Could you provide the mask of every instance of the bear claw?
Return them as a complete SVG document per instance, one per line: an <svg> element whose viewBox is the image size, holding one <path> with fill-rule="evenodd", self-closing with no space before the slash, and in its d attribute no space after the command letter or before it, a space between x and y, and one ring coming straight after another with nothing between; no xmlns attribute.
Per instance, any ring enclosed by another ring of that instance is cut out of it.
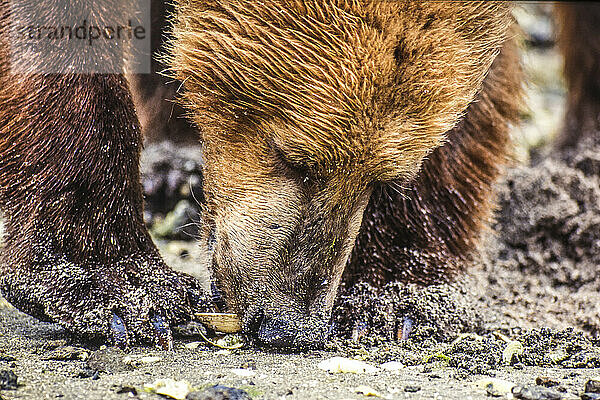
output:
<svg viewBox="0 0 600 400"><path fill-rule="evenodd" d="M155 316L151 318L150 322L154 330L155 336L155 340L156 344L165 350L169 351L173 351L173 340L172 333L168 325L165 321L163 317L159 315L155 315Z"/></svg>
<svg viewBox="0 0 600 400"><path fill-rule="evenodd" d="M398 331L398 340L403 341L407 341L414 328L414 320L410 317L404 317L400 328Z"/></svg>
<svg viewBox="0 0 600 400"><path fill-rule="evenodd" d="M127 330L124 321L117 315L113 313L111 324L111 330L113 342L115 346L124 349L128 348L129 344Z"/></svg>

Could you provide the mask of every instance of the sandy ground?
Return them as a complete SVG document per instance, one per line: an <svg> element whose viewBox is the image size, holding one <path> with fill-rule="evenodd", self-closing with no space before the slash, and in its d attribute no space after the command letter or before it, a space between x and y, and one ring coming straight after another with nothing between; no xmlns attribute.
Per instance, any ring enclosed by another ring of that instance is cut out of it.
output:
<svg viewBox="0 0 600 400"><path fill-rule="evenodd" d="M475 374L457 375L457 369L434 362L413 366L405 366L397 371L382 371L371 374L332 374L316 368L319 361L337 355L349 355L335 351L321 351L304 354L276 354L252 350L236 350L227 355L201 344L196 350L184 347L193 337L179 338L173 353L145 348L135 348L127 354L133 359L152 356L161 358L153 363L124 363L125 354L115 349L93 350L72 342L61 329L51 324L41 323L10 308L3 308L0 317L0 370L12 370L18 377L19 389L0 391L3 399L95 399L158 398L157 395L144 392L143 385L165 377L189 381L193 387L200 388L220 384L243 389L253 398L278 399L358 399L366 397L355 392L360 385L369 386L383 397L393 399L483 399L488 397L486 390L474 388L473 383L483 376L493 376L524 385L534 385L537 377L547 377L557 382L565 398L577 398L583 390L585 382L600 371L592 369L580 368L575 369L531 367L520 365L498 367L484 375ZM109 371L90 377L89 364ZM370 350L371 356L386 351L385 347ZM137 396L122 392L136 389ZM240 368L248 376L240 376ZM371 365L381 365L372 360ZM84 361L87 357L95 362Z"/></svg>
<svg viewBox="0 0 600 400"><path fill-rule="evenodd" d="M365 399L356 389L365 384L382 397L393 399L481 399L503 394L499 387L476 388L473 383L485 377L501 378L530 389L521 398L580 399L587 381L600 374L600 158L600 144L591 142L570 153L541 155L545 150L529 152L549 141L559 128L565 94L560 77L560 59L552 48L551 25L545 6L530 6L517 12L520 21L532 39L523 59L530 76L528 92L531 111L525 115L525 123L514 131L522 166L513 166L498 187L499 205L498 220L482 245L481 257L475 260L467 275L454 285L435 286L425 290L392 284L378 290L363 286L348 289L341 298L335 320L342 321L349 315L362 326L358 341L337 338L326 350L300 354L276 354L254 349L223 351L202 342L195 324L179 329L173 353L150 348L134 348L126 354L118 350L89 347L72 338L58 326L39 322L21 313L0 299L0 399L94 399L159 398L143 390L145 385L163 377L187 381L197 390L195 399L244 398L200 395L206 388L218 384L241 389L254 399ZM198 271L194 259L199 255L192 240L198 220L196 203L201 200L201 173L197 147L175 148L167 144L149 146L143 156L144 186L148 203L146 219L167 263L206 280L206 271ZM392 360L401 364L396 371L381 370L370 374L330 373L317 368L319 362L336 355L362 360L376 367ZM416 323L410 340L401 343L387 340L396 333L402 316L409 316ZM18 387L11 389L13 373L18 377ZM339 332L353 329L340 323Z"/></svg>

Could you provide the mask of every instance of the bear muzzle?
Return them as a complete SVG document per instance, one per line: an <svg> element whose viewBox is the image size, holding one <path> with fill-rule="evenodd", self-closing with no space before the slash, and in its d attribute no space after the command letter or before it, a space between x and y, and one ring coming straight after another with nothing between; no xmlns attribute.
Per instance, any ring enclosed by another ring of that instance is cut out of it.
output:
<svg viewBox="0 0 600 400"><path fill-rule="evenodd" d="M305 351L319 349L323 348L327 339L332 331L332 326L328 318L322 317L308 316L288 311L283 313L271 314L266 314L263 310L259 310L244 318L244 330L254 340L256 345L274 350L287 351Z"/></svg>

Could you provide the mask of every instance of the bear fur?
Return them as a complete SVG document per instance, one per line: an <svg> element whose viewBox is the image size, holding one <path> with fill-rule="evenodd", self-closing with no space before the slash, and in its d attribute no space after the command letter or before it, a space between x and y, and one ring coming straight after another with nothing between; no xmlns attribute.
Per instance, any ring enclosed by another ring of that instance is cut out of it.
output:
<svg viewBox="0 0 600 400"><path fill-rule="evenodd" d="M362 281L378 285L393 281L427 284L452 279L463 267L493 211L492 185L510 154L509 129L518 119L521 98L521 78L510 2L443 2L356 0L251 1L179 0L175 5L174 24L165 61L184 88L182 102L200 133L203 148L205 200L199 244L228 310L241 315L245 331L267 346L300 348L320 346L329 332L329 316L340 287ZM144 226L138 163L142 140L136 105L145 130L173 131L166 121L151 122L157 113L164 116L165 101L152 90L145 91L145 78L171 98L175 89L163 89L157 76L131 77L129 83L119 74L12 75L9 70L9 42L0 34L0 206L6 220L5 249L0 260L0 283L4 296L22 310L42 319L56 321L77 334L103 338L122 346L147 339L171 347L170 325L192 318L194 312L216 310L210 295L192 277L172 271L161 259ZM6 33L12 17L7 1L0 1L0 32ZM124 6L114 0L102 0L102 7ZM48 15L59 20L60 8Z"/></svg>
<svg viewBox="0 0 600 400"><path fill-rule="evenodd" d="M200 129L206 164L204 171L206 204L200 245L207 251L206 260L229 306L257 328L259 341L269 344L292 336L295 343L322 337L328 329L325 324L342 280L347 284L365 280L379 284L395 280L425 284L451 278L472 250L491 213L491 187L509 153L509 127L517 121L521 90L521 75L515 46L510 4L497 2L311 1L291 3L276 1L257 3L241 0L227 2L182 0L179 4L169 55L174 76L184 83L183 103Z"/></svg>

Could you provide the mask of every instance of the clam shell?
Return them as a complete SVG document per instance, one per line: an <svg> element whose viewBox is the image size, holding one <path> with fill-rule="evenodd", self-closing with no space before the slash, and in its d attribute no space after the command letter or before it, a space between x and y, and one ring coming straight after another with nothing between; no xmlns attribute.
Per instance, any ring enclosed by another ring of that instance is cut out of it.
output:
<svg viewBox="0 0 600 400"><path fill-rule="evenodd" d="M239 333L242 329L242 324L241 320L237 314L225 313L196 313L194 319L204 324L208 327L216 331L224 333Z"/></svg>

